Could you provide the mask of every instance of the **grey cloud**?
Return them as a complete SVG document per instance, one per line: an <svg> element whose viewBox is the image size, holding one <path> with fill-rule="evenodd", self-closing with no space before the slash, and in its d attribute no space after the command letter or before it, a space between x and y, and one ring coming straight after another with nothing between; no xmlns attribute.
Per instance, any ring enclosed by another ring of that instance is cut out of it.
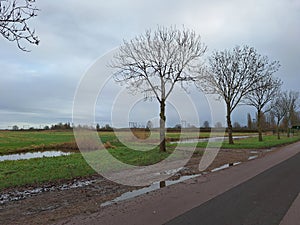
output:
<svg viewBox="0 0 300 225"><path fill-rule="evenodd" d="M212 50L230 48L240 44L248 44L257 48L260 53L268 55L271 59L280 61L282 66L276 75L283 79L285 89L299 90L299 75L300 67L299 62L300 46L298 42L300 38L300 5L298 0L260 1L262 0L246 1L235 0L223 1L214 0L208 1L189 0L183 1L161 0L147 1L128 0L120 1L93 1L85 2L77 0L64 0L60 1L37 1L38 6L41 10L38 16L31 23L41 40L40 46L27 46L33 51L29 53L22 52L16 48L15 44L2 39L0 43L1 55L0 68L0 102L1 110L0 128L6 128L7 124L23 121L30 123L39 123L46 121L70 120L72 112L72 102L79 81L90 65L100 56L121 44L123 39L130 39L150 28L155 29L157 25L175 25L179 27L183 25L194 30L202 36L203 41L207 44L209 49L208 56ZM99 116L105 120L109 120L110 93L106 92L104 105L99 106ZM209 115L201 108L203 104L197 102L197 107L204 113L200 115L202 120L209 120ZM242 112L234 115L243 121ZM238 110L243 111L242 107Z"/></svg>

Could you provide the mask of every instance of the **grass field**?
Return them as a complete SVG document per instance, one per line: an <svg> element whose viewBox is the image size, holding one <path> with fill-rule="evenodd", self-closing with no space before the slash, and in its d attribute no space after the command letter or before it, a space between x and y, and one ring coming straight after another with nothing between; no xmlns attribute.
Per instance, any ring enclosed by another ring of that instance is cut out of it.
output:
<svg viewBox="0 0 300 225"><path fill-rule="evenodd" d="M235 144L234 145L230 145L227 141L223 142L221 148L226 149L253 149L270 148L274 147L288 144L293 143L300 140L300 136L296 136L288 138L287 136L283 136L278 140L276 136L277 135L269 135L263 137L263 142L259 142L257 137L251 137L243 139L235 140ZM204 148L206 147L207 143L199 143L198 142L197 147Z"/></svg>
<svg viewBox="0 0 300 225"><path fill-rule="evenodd" d="M20 132L22 131L0 131L0 155L11 154L17 152L21 150L33 150L37 148L41 148L44 146L48 146L63 143L73 142L75 141L74 137L73 132L69 131L65 132L40 131Z"/></svg>
<svg viewBox="0 0 300 225"><path fill-rule="evenodd" d="M0 155L12 154L15 153L31 151L39 151L44 148L52 148L54 149L61 144L68 143L75 143L74 135L72 131L28 131L24 132L18 131L0 131ZM122 146L118 139L113 132L102 132L98 134L104 143L108 141L112 143L116 146ZM205 138L210 137L210 133L206 132L197 133L195 132L191 132L187 134L189 138ZM167 133L167 137L171 140L175 140L179 139L180 135L179 133ZM126 136L129 136L127 132L119 132L118 134L126 139ZM212 136L223 136L223 133L216 132ZM247 133L236 133L235 136L242 135L252 135ZM159 135L160 134L156 133L152 137L158 139ZM137 133L137 137L145 135Z"/></svg>
<svg viewBox="0 0 300 225"><path fill-rule="evenodd" d="M25 160L11 161L6 161L0 162L0 189L24 185L37 184L64 179L68 179L95 174L95 172L86 162L80 153L75 153L70 155L66 156ZM2 131L0 134L0 154L16 153L21 149L31 151L38 149L40 150L40 146L54 146L58 144L74 142L73 132L14 132ZM115 158L132 165L147 165L155 163L167 157L173 150L177 144L167 144L168 152L159 153L158 146L149 151L137 151L127 147L117 139L113 133L105 132L99 135L103 142L110 142L113 147L108 150ZM222 144L222 148L256 149L261 148L270 148L276 146L295 142L300 140L300 136L296 136L289 138L284 136L278 141L275 135L264 136L264 142L258 142L257 137L253 137L244 139L236 140L234 145L229 145L226 141ZM179 133L169 133L168 137L174 139L179 137ZM205 148L207 143L197 143L197 148ZM210 133L201 133L200 137L208 137ZM195 138L196 133L191 133L190 137ZM183 146L189 146L192 144L179 144ZM140 145L137 142L132 144ZM124 133L125 137L128 134Z"/></svg>

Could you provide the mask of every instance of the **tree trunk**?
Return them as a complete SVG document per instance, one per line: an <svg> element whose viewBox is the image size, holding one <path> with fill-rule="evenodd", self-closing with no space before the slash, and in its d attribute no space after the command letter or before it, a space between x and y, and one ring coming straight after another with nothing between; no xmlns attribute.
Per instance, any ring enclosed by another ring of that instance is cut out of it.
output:
<svg viewBox="0 0 300 225"><path fill-rule="evenodd" d="M234 144L233 138L233 134L231 133L233 133L232 128L231 115L231 111L229 106L227 106L227 120L228 132L229 144Z"/></svg>
<svg viewBox="0 0 300 225"><path fill-rule="evenodd" d="M262 134L261 118L262 114L261 116L261 111L259 110L257 111L257 115L258 119L257 117L257 123L258 131L259 141L262 142L263 141Z"/></svg>
<svg viewBox="0 0 300 225"><path fill-rule="evenodd" d="M277 137L278 141L280 138L279 125L279 123L277 123Z"/></svg>
<svg viewBox="0 0 300 225"><path fill-rule="evenodd" d="M160 104L160 151L162 152L166 152L166 146L165 129L165 123L166 119L165 112L165 102L163 99Z"/></svg>

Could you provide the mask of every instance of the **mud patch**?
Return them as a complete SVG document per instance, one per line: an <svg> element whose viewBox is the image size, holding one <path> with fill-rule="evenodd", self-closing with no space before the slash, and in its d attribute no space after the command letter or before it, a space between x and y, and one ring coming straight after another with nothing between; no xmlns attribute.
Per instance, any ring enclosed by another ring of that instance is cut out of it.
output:
<svg viewBox="0 0 300 225"><path fill-rule="evenodd" d="M114 183L98 175L84 178L45 185L41 187L37 186L33 187L25 187L1 191L1 198L3 202L0 206L0 224L50 224L67 219L79 214L90 214L103 209L103 203L111 201L115 203L114 199L119 198L124 199L124 193L136 193L137 187L126 186ZM250 150L221 150L216 158L210 167L200 173L198 169L201 158L201 154L195 154L186 165L167 181L156 183L156 187L163 187L186 177L198 176L202 173L205 174L216 168L221 167L226 164L242 163L248 161L249 156L257 155L261 157L268 153L267 150L255 150L255 153ZM204 149L197 149L198 152L204 151ZM167 173L171 171L164 171Z"/></svg>

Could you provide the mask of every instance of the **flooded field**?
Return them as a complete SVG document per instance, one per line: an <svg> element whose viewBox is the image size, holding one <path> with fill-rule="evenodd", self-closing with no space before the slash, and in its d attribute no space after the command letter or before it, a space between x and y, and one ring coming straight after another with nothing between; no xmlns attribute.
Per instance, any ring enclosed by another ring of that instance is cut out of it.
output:
<svg viewBox="0 0 300 225"><path fill-rule="evenodd" d="M10 161L17 160L23 160L35 158L51 157L55 157L68 155L72 154L70 152L56 151L46 151L40 152L40 151L38 152L32 152L15 154L11 154L0 156L0 162L10 160Z"/></svg>

